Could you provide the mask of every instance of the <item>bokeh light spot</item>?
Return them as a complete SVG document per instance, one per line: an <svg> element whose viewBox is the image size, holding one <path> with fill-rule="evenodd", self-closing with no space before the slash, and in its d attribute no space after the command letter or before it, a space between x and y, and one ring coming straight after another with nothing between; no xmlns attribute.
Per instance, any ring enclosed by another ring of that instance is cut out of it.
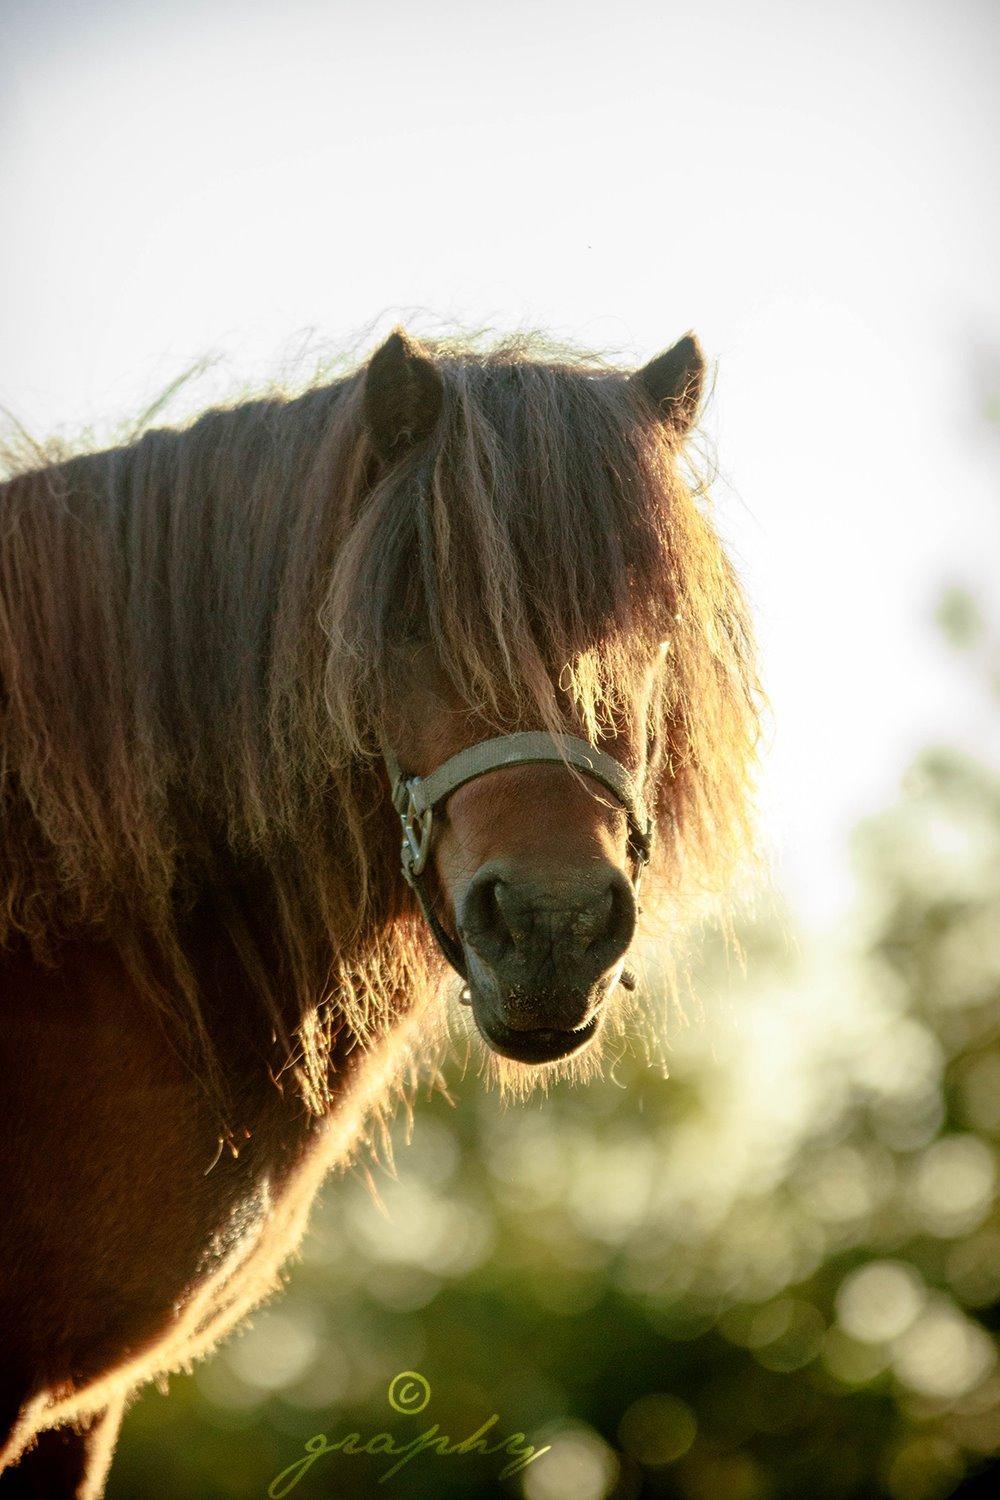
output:
<svg viewBox="0 0 1000 1500"><path fill-rule="evenodd" d="M683 1400L668 1394L653 1393L642 1397L630 1405L621 1419L618 1432L624 1451L643 1465L654 1467L673 1463L691 1448L697 1434L697 1421L690 1407Z"/></svg>
<svg viewBox="0 0 1000 1500"><path fill-rule="evenodd" d="M562 1429L552 1437L540 1437L540 1444L550 1443L550 1451L541 1456L525 1471L522 1483L525 1500L605 1500L615 1486L620 1471L617 1456L592 1429L581 1425Z"/></svg>
<svg viewBox="0 0 1000 1500"><path fill-rule="evenodd" d="M836 1299L837 1316L844 1331L854 1338L864 1343L886 1342L899 1336L911 1325L923 1306L926 1292L920 1277L912 1267L902 1262L885 1260L869 1263L849 1275L840 1286Z"/></svg>

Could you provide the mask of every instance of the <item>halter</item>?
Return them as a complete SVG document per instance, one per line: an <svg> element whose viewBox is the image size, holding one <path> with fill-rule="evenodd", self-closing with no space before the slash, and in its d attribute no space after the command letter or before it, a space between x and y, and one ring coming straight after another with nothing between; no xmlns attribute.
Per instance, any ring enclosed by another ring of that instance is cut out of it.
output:
<svg viewBox="0 0 1000 1500"><path fill-rule="evenodd" d="M456 753L426 777L406 776L390 747L383 740L382 753L389 774L393 806L399 815L402 829L401 869L405 880L415 892L425 918L446 959L463 979L467 978L461 947L446 931L435 914L424 883L424 873L430 852L434 828L434 812L457 788L496 769L523 764L558 763L574 767L601 783L624 809L628 822L628 848L634 862L633 888L638 894L642 873L650 857L654 828L637 781L619 761L574 735L554 736L546 732L523 732L486 740Z"/></svg>

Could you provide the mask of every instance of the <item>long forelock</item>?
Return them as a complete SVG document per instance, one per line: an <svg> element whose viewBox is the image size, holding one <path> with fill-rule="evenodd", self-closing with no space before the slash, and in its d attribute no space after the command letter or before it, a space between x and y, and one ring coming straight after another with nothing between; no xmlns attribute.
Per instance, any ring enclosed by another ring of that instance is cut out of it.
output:
<svg viewBox="0 0 1000 1500"><path fill-rule="evenodd" d="M650 651L674 611L668 528L671 489L678 483L660 434L642 421L624 376L606 370L531 360L520 362L503 350L490 361L444 359L445 411L434 441L388 474L360 508L357 524L335 568L326 617L332 643L330 673L340 721L362 741L368 724L382 717L396 690L391 670L403 632L415 630L431 647L460 700L499 729L530 716L553 728L565 722L568 702L586 733L596 736L628 708Z"/></svg>

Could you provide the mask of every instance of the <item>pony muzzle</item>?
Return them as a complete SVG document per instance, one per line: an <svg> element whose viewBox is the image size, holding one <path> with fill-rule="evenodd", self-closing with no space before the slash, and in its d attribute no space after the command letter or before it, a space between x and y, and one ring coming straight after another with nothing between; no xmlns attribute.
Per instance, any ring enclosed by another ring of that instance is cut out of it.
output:
<svg viewBox="0 0 1000 1500"><path fill-rule="evenodd" d="M582 1049L596 1034L602 1018L601 1006L620 976L623 958L636 928L636 903L632 885L618 869L604 864L543 880L503 861L491 861L478 871L463 895L458 916L459 933L467 961L468 989L475 1021L486 1043L503 1056L527 1063L551 1062Z"/></svg>

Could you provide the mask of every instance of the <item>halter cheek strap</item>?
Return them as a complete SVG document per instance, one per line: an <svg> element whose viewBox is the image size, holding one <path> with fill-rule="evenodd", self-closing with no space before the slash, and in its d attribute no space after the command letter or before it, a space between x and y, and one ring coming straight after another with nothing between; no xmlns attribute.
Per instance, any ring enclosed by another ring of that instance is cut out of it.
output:
<svg viewBox="0 0 1000 1500"><path fill-rule="evenodd" d="M417 896L424 915L445 957L462 978L467 978L461 947L443 927L433 910L423 878L433 839L435 809L461 786L489 772L509 766L543 763L561 763L583 772L603 785L623 807L628 821L628 844L635 868L632 885L637 892L643 871L650 857L654 829L638 783L620 761L573 735L554 736L546 732L525 732L483 741L457 753L424 778L405 775L392 749L383 741L382 752L390 778L393 805L399 815L402 829L401 868L404 877Z"/></svg>

